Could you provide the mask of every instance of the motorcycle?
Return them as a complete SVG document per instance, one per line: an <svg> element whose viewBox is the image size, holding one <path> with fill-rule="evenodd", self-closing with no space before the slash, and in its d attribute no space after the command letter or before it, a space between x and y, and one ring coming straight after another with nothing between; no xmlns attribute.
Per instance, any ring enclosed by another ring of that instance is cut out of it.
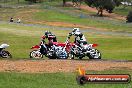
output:
<svg viewBox="0 0 132 88"><path fill-rule="evenodd" d="M36 59L43 58L43 55L46 55L47 48L46 44L42 41L41 42L39 45L32 46L31 49L33 49L30 53L30 58L35 58Z"/></svg>
<svg viewBox="0 0 132 88"><path fill-rule="evenodd" d="M52 51L49 51L48 56L52 55L51 56L56 56L57 59L67 59L69 57L69 53L71 49L72 45L73 46L75 45L73 43L69 43L69 42L68 38L67 38L65 43L63 43L53 42ZM50 58L52 57L48 57Z"/></svg>
<svg viewBox="0 0 132 88"><path fill-rule="evenodd" d="M30 53L30 58L43 58L43 54L44 55L50 59L67 59L69 57L69 53L71 44L70 45L68 41L67 43L67 39L65 43L62 43L54 42L48 41L50 42L50 46L49 43L47 44L43 41L41 41L40 45L36 45L31 48L32 49L36 49L32 51Z"/></svg>
<svg viewBox="0 0 132 88"><path fill-rule="evenodd" d="M101 52L100 54L99 50L98 50L93 47L99 46L96 44L85 44L81 45L84 47L81 47L78 45L74 43L70 43L69 40L69 38L67 38L65 43L52 42L52 44L48 45L50 44L47 44L43 41L41 41L40 45L36 45L31 48L32 49L36 49L38 50L34 50L30 52L30 58L43 58L43 54L44 55L50 59L68 59L66 58L70 57L70 59L74 59L76 57L80 59L81 59L86 56L88 56L90 60L91 59L101 59Z"/></svg>
<svg viewBox="0 0 132 88"><path fill-rule="evenodd" d="M0 57L5 58L12 58L12 56L8 51L4 50L6 48L10 46L7 44L1 44L0 47Z"/></svg>
<svg viewBox="0 0 132 88"><path fill-rule="evenodd" d="M90 58L88 59L101 59L101 52L100 54L99 50L95 49L94 47L98 46L98 44L83 44L82 47L76 44L71 48L71 50L69 55L70 59L74 59L76 57L79 59L81 59L86 56Z"/></svg>

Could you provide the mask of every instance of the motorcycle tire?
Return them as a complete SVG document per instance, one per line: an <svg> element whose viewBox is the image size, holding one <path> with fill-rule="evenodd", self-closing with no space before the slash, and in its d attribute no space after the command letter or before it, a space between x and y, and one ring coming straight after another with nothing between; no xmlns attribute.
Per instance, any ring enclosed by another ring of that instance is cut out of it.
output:
<svg viewBox="0 0 132 88"><path fill-rule="evenodd" d="M69 59L74 59L75 57L75 55L72 49L69 53Z"/></svg>
<svg viewBox="0 0 132 88"><path fill-rule="evenodd" d="M1 53L2 51L1 57L4 58L12 58L12 56L8 51L2 50Z"/></svg>
<svg viewBox="0 0 132 88"><path fill-rule="evenodd" d="M46 55L46 57L48 57L50 59L56 59L55 53L54 55L52 52L48 51Z"/></svg>
<svg viewBox="0 0 132 88"><path fill-rule="evenodd" d="M101 59L101 52L100 54L99 50L95 49L92 49L88 56L90 60L91 59Z"/></svg>
<svg viewBox="0 0 132 88"><path fill-rule="evenodd" d="M74 55L70 53L69 55L69 59L74 59Z"/></svg>
<svg viewBox="0 0 132 88"><path fill-rule="evenodd" d="M65 58L60 58L62 57L57 56L57 59L68 59L68 55L69 56L68 54Z"/></svg>
<svg viewBox="0 0 132 88"><path fill-rule="evenodd" d="M49 59L56 59L56 57L52 56L48 56Z"/></svg>
<svg viewBox="0 0 132 88"><path fill-rule="evenodd" d="M83 57L78 57L79 60L82 60Z"/></svg>
<svg viewBox="0 0 132 88"><path fill-rule="evenodd" d="M56 53L55 54L57 59L68 59L69 55L66 51L56 51Z"/></svg>
<svg viewBox="0 0 132 88"><path fill-rule="evenodd" d="M43 58L43 56L38 50L34 50L30 52L30 58L38 59Z"/></svg>

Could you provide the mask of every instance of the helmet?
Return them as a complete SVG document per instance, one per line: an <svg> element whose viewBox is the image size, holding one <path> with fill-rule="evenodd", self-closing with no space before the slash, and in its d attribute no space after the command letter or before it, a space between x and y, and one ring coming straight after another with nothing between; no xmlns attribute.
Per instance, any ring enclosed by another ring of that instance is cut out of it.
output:
<svg viewBox="0 0 132 88"><path fill-rule="evenodd" d="M73 31L72 32L80 31L79 28L73 28Z"/></svg>
<svg viewBox="0 0 132 88"><path fill-rule="evenodd" d="M49 31L45 31L44 35L45 35L47 38L49 34L53 34Z"/></svg>
<svg viewBox="0 0 132 88"><path fill-rule="evenodd" d="M72 32L74 35L78 35L82 33L80 31L79 28L74 28Z"/></svg>

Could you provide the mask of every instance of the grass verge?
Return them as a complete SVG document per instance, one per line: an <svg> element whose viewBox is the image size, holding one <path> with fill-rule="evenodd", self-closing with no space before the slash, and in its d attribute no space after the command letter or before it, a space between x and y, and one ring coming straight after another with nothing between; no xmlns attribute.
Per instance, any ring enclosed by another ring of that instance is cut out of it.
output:
<svg viewBox="0 0 132 88"><path fill-rule="evenodd" d="M130 6L125 6L121 5L121 6L115 8L114 12L121 15L127 16L130 10L132 10L132 7Z"/></svg>
<svg viewBox="0 0 132 88"><path fill-rule="evenodd" d="M78 85L76 81L76 73L40 73L42 74L38 73L34 74L20 73L7 73L1 72L0 75L0 88L81 88L79 87L84 88L96 88L94 87L103 88L130 88L132 87L132 83L126 84L86 84L83 86ZM132 71L116 70L110 70L108 71L103 71L99 72L95 71L88 71L89 74L118 74L128 74L132 75Z"/></svg>

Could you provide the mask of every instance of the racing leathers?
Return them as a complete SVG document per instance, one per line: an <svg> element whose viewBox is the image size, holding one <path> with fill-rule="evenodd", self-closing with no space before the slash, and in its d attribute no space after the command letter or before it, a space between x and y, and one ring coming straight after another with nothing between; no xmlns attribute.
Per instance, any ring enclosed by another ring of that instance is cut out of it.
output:
<svg viewBox="0 0 132 88"><path fill-rule="evenodd" d="M69 39L73 34L75 37L74 43L83 48L84 46L83 45L87 44L87 42L85 36L80 32L79 28L74 28L72 32L70 33L69 34Z"/></svg>

